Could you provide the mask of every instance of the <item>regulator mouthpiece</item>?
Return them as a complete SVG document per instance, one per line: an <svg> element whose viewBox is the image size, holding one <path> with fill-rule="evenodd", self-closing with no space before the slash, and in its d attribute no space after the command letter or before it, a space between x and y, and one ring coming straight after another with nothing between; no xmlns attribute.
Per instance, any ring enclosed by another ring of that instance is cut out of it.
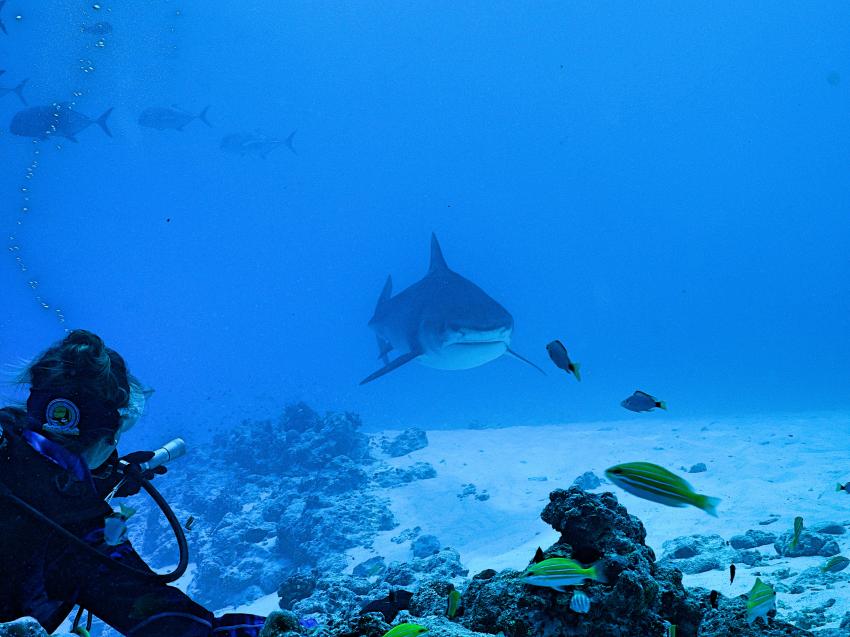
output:
<svg viewBox="0 0 850 637"><path fill-rule="evenodd" d="M185 441L181 438L175 438L158 449L154 451L154 455L152 459L140 465L143 472L147 471L166 464L186 454L186 446Z"/></svg>

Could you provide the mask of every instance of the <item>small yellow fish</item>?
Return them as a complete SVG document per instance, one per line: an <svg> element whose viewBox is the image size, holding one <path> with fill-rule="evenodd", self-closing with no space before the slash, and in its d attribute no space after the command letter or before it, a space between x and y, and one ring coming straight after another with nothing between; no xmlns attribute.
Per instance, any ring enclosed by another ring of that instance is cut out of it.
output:
<svg viewBox="0 0 850 637"><path fill-rule="evenodd" d="M461 596L460 592L454 588L448 595L448 599L447 610L446 614L449 619L453 619L457 613L459 607Z"/></svg>
<svg viewBox="0 0 850 637"><path fill-rule="evenodd" d="M799 516L794 518L794 530L791 542L790 543L790 547L792 550L796 548L799 542L799 540L803 527L803 518Z"/></svg>

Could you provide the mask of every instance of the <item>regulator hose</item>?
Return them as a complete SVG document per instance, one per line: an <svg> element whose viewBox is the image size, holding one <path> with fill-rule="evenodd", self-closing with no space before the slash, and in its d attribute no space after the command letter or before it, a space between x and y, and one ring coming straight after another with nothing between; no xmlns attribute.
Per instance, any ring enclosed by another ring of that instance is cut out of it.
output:
<svg viewBox="0 0 850 637"><path fill-rule="evenodd" d="M8 486L0 482L0 497L15 504L22 510L49 527L72 544L86 552L108 568L131 573L135 575L164 583L174 582L186 572L189 562L188 544L182 528L173 511L159 491L134 467L128 467L125 473L137 481L156 503L167 519L177 541L179 550L179 562L175 569L169 573L160 574L141 570L120 562L98 550L14 494Z"/></svg>

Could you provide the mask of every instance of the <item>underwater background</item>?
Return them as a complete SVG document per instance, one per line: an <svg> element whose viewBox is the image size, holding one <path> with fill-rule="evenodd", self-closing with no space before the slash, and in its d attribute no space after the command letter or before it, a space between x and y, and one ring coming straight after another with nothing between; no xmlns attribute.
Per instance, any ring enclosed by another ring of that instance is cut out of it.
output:
<svg viewBox="0 0 850 637"><path fill-rule="evenodd" d="M358 413L363 431L451 430L443 448L477 454L478 429L626 420L617 437L623 461L641 459L640 435L665 436L664 418L707 422L774 419L800 438L825 434L842 472L850 401L850 5L843 3L405 2L145 1L7 0L0 15L8 33L0 35L0 89L29 78L22 95L30 106L67 102L94 121L109 109L110 138L94 123L75 137L36 141L10 133L9 122L24 106L14 92L0 96L0 201L4 201L0 355L9 379L0 392L7 403L25 396L12 381L16 362L33 357L73 327L92 330L123 355L133 373L156 390L145 419L122 444L146 449L179 435L191 446L217 442L239 472L238 458L256 453L264 437L226 438L242 420L277 418L286 406L302 402L317 411ZM363 387L357 383L382 365L369 321L388 273L400 291L427 273L432 231L438 237L448 266L476 283L510 312L515 322L511 348L546 370L545 376L509 356L463 372L409 364ZM295 131L291 149L283 145L264 157L225 152L222 139L237 132L286 139ZM174 106L207 116L176 131L139 126L145 108ZM580 384L551 365L545 345L560 338L583 368ZM598 459L602 437L564 433L557 453ZM636 414L619 403L638 388L667 401L668 413ZM213 601L237 606L269 593L268 586ZM719 483L731 483L748 458L746 445ZM836 481L815 476L816 458L800 475L800 484ZM827 519L850 517L843 505L819 505ZM707 443L705 454L733 444L723 435ZM213 483L228 471L226 463L207 478ZM112 25L108 33L91 32L102 21Z"/></svg>

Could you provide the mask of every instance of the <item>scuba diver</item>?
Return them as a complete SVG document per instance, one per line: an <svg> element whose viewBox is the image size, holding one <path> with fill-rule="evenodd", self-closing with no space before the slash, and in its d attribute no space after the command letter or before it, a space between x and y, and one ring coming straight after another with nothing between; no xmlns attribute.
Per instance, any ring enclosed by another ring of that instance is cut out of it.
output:
<svg viewBox="0 0 850 637"><path fill-rule="evenodd" d="M84 607L126 637L257 637L265 619L256 615L234 614L218 617L167 583L177 578L153 572L126 540L126 528L120 533L109 532L124 521L106 501L136 494L142 489L162 499L148 481L165 472L165 466L149 467L154 452L136 452L120 458L116 450L120 437L139 419L150 391L129 373L122 357L91 332L76 329L29 364L19 381L31 385L25 408L4 407L0 413L0 623L31 615L50 633L58 628L76 604L80 606L76 624ZM178 532L182 570L188 562L184 536ZM171 521L176 519L164 501L156 500Z"/></svg>

